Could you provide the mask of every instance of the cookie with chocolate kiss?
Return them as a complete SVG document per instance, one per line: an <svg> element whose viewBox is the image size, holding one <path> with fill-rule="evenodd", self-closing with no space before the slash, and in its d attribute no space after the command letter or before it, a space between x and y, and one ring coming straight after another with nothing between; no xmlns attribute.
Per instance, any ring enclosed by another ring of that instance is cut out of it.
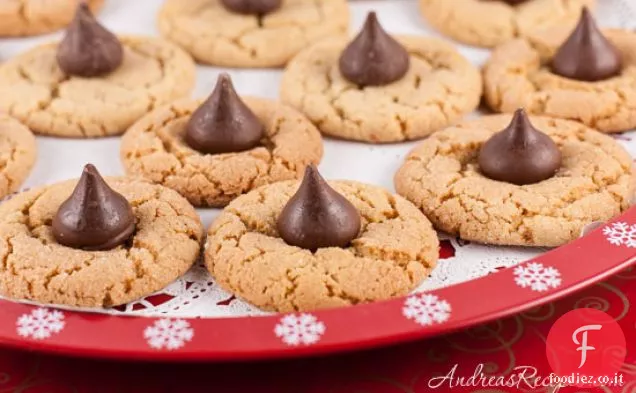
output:
<svg viewBox="0 0 636 393"><path fill-rule="evenodd" d="M135 231L135 217L130 204L123 196L109 187L93 165L86 165L78 182L70 197L62 203L52 221L52 228L53 234L58 243L68 247L87 250L109 250L125 243Z"/></svg>
<svg viewBox="0 0 636 393"><path fill-rule="evenodd" d="M277 10L282 5L282 0L220 0L224 7L233 12L241 14L263 15Z"/></svg>
<svg viewBox="0 0 636 393"><path fill-rule="evenodd" d="M194 149L206 154L216 154L245 151L258 146L264 134L264 128L259 119L241 99L234 88L230 76L226 73L221 73L218 78L217 83L211 95L192 115L187 125L185 137L186 143Z"/></svg>
<svg viewBox="0 0 636 393"><path fill-rule="evenodd" d="M353 239L357 237L361 227L361 221L359 211L346 198L334 190L321 176L315 166L311 165L306 168L303 179L297 191L290 199L280 214L277 221L277 228L282 239L287 243L291 245L314 251L320 248L331 247L347 247Z"/></svg>
<svg viewBox="0 0 636 393"><path fill-rule="evenodd" d="M555 74L568 78L583 81L592 82L604 80L619 75L622 70L622 59L619 51L603 34L598 27L590 11L584 8L580 19L575 29L558 50L552 60L551 67Z"/></svg>
<svg viewBox="0 0 636 393"><path fill-rule="evenodd" d="M66 74L83 77L94 77L110 73L118 68L123 63L123 48L117 37L105 28L95 19L86 3L82 2L78 6L75 16L68 28L65 36L59 45L57 51L57 61L59 66Z"/></svg>
<svg viewBox="0 0 636 393"><path fill-rule="evenodd" d="M538 130L532 125L527 115L523 109L518 109L515 113L509 126L491 137L480 149L478 161L481 172L489 178L518 185L525 185L539 182L554 176L561 166L562 155L559 148L549 136Z"/></svg>
<svg viewBox="0 0 636 393"><path fill-rule="evenodd" d="M339 68L342 75L348 80L360 86L380 86L389 84L401 79L408 72L410 65L410 56L406 49L383 29L378 20L375 12L370 12L362 29L353 41L343 51L339 59Z"/></svg>

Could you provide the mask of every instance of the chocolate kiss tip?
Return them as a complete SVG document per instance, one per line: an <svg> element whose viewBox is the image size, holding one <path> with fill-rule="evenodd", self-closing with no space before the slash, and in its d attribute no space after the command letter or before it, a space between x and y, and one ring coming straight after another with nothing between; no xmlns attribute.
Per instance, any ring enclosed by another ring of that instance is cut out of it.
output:
<svg viewBox="0 0 636 393"><path fill-rule="evenodd" d="M117 37L105 28L95 19L86 3L81 2L78 6L73 20L67 29L65 36L58 46L57 55L57 61L60 68L68 75L84 77L94 77L109 73L117 69L123 61L123 49Z"/></svg>
<svg viewBox="0 0 636 393"><path fill-rule="evenodd" d="M524 108L518 108L513 114L511 121L510 126L515 126L515 130L516 129L520 128L520 126L525 126L526 124L531 126L529 117L528 117L527 113Z"/></svg>
<svg viewBox="0 0 636 393"><path fill-rule="evenodd" d="M556 74L571 79L590 82L605 80L620 74L622 70L622 61L620 52L603 34L597 25L592 14L588 8L584 7L577 25L570 35L558 49L552 60L551 69Z"/></svg>
<svg viewBox="0 0 636 393"><path fill-rule="evenodd" d="M93 165L87 163L78 182L70 197L61 204L53 219L52 226L52 232L58 243L68 247L89 250L106 250L114 248L126 242L133 233L135 228L135 218L131 206L123 196L110 188Z"/></svg>
<svg viewBox="0 0 636 393"><path fill-rule="evenodd" d="M206 154L215 154L239 152L251 149L259 145L264 133L264 129L259 119L243 101L236 92L230 77L227 73L221 73L218 77L216 85L211 95L192 115L186 127L185 141L191 148Z"/></svg>
<svg viewBox="0 0 636 393"><path fill-rule="evenodd" d="M236 93L236 89L234 88L234 84L232 81L232 77L226 72L221 72L217 78L216 80L216 84L222 88L225 93L229 90L231 90L235 95Z"/></svg>
<svg viewBox="0 0 636 393"><path fill-rule="evenodd" d="M360 32L343 51L339 60L340 73L348 80L360 86L380 86L392 83L402 78L407 73L410 66L410 58L407 50L384 30L379 22L375 12L370 12Z"/></svg>
<svg viewBox="0 0 636 393"><path fill-rule="evenodd" d="M562 156L558 147L550 137L534 127L523 109L519 109L515 112L509 125L503 130L495 134L485 142L479 152L478 161L482 173L489 178L518 185L533 184L550 178L557 172L561 165Z"/></svg>
<svg viewBox="0 0 636 393"><path fill-rule="evenodd" d="M83 172L86 172L92 175L95 175L100 176L99 172L98 172L96 167L92 164L86 164L84 167Z"/></svg>
<svg viewBox="0 0 636 393"><path fill-rule="evenodd" d="M361 226L360 215L357 209L343 196L334 190L321 176L315 166L311 165L306 168L303 179L297 191L289 200L278 217L277 228L282 239L288 244L313 251L327 247L347 247L358 235Z"/></svg>
<svg viewBox="0 0 636 393"><path fill-rule="evenodd" d="M374 11L370 11L367 16L366 21L365 19L365 24L375 24L379 25L379 21L377 17L377 13Z"/></svg>

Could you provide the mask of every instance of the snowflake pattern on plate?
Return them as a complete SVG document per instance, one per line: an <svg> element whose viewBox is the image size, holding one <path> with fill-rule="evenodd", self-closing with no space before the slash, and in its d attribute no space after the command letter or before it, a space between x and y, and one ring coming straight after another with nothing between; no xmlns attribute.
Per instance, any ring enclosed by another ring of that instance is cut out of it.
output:
<svg viewBox="0 0 636 393"><path fill-rule="evenodd" d="M291 346L306 345L314 344L319 341L322 336L325 332L326 328L323 322L319 321L314 315L304 313L299 315L290 314L281 318L279 322L275 327L274 332L276 336L280 338L286 344Z"/></svg>
<svg viewBox="0 0 636 393"><path fill-rule="evenodd" d="M191 327L190 323L182 319L161 319L156 321L153 325L147 327L144 331L144 337L151 348L158 349L176 350L182 347L194 337L194 331Z"/></svg>
<svg viewBox="0 0 636 393"><path fill-rule="evenodd" d="M612 244L617 246L624 245L630 248L636 247L636 225L630 225L624 222L617 222L603 228L603 233L608 241Z"/></svg>
<svg viewBox="0 0 636 393"><path fill-rule="evenodd" d="M18 318L16 323L17 329L17 334L22 337L35 339L36 340L41 340L49 338L53 335L61 332L65 326L64 315L62 312L55 310L51 310L44 308L37 308L30 313L22 315Z"/></svg>
<svg viewBox="0 0 636 393"><path fill-rule="evenodd" d="M544 267L544 264L533 262L526 265L516 267L514 270L515 280L516 284L523 288L528 287L534 291L542 292L552 288L556 288L561 285L561 274L555 267Z"/></svg>
<svg viewBox="0 0 636 393"><path fill-rule="evenodd" d="M429 326L435 323L442 323L447 321L450 317L452 309L450 304L446 301L433 294L424 293L422 294L409 296L405 301L402 311L404 316L408 319L412 319L417 323L423 326Z"/></svg>

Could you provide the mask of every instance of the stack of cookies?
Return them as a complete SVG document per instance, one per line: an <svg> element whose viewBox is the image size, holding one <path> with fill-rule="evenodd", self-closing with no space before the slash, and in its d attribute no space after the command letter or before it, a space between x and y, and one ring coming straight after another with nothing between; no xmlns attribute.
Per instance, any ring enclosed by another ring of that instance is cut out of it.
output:
<svg viewBox="0 0 636 393"><path fill-rule="evenodd" d="M430 275L437 263L439 243L436 230L485 244L554 247L576 239L587 224L610 219L630 207L636 180L630 155L607 134L636 128L636 34L625 30L600 30L592 14L593 0L473 0L419 0L423 17L447 36L467 43L495 48L481 72L446 39L389 34L373 11L353 38L349 36L349 6L346 0L166 0L157 17L162 38L113 34L93 16L103 1L58 0L47 2L22 0L0 5L0 37L39 34L67 26L63 39L36 47L0 64L0 157L0 193L3 197L19 189L36 161L36 134L72 138L93 138L121 135L120 154L126 177L104 178L89 162L78 179L19 192L0 205L0 294L11 298L74 306L113 307L158 291L185 273L203 253L205 265L220 286L264 310L289 311L354 305L408 294ZM397 195L380 187L353 181L326 181L317 169L323 155L323 136L373 144L394 143L423 139L394 174ZM283 67L279 101L239 95L229 74L221 72L207 99L189 99L196 80L196 63L235 68ZM205 235L196 208L224 208ZM465 121L483 100L496 113Z"/></svg>

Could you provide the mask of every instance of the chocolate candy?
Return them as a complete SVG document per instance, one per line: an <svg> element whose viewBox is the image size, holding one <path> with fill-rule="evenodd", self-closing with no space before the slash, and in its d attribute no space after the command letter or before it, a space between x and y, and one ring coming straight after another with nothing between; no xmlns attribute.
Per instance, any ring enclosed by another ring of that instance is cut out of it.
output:
<svg viewBox="0 0 636 393"><path fill-rule="evenodd" d="M561 46L553 58L551 66L553 72L561 76L572 79L591 82L603 80L619 75L622 70L622 61L620 52L603 34L599 29L590 11L585 8L577 26L571 34Z"/></svg>
<svg viewBox="0 0 636 393"><path fill-rule="evenodd" d="M285 242L291 245L314 251L320 248L331 247L347 247L358 235L361 225L360 215L356 208L344 197L329 186L319 173L315 166L311 165L306 168L303 180L295 195L290 198L278 218L277 227L280 235Z"/></svg>
<svg viewBox="0 0 636 393"><path fill-rule="evenodd" d="M57 59L59 66L66 74L83 77L94 77L112 72L120 66L123 60L123 48L116 36L107 30L97 22L86 3L81 2L78 7L74 18L67 30L64 38L58 46Z"/></svg>
<svg viewBox="0 0 636 393"><path fill-rule="evenodd" d="M247 105L243 102L234 89L230 76L223 72L218 78L217 83L211 95L192 115L187 125L185 137L186 143L194 149L207 154L215 154L244 151L259 145L264 133L264 129L260 121Z"/></svg>
<svg viewBox="0 0 636 393"><path fill-rule="evenodd" d="M377 86L386 85L401 79L408 71L410 64L410 59L408 51L383 29L378 20L375 12L370 12L362 29L355 39L347 46L340 56L339 63L340 72L348 80L360 86Z"/></svg>
<svg viewBox="0 0 636 393"><path fill-rule="evenodd" d="M482 173L491 179L521 185L536 183L552 177L557 172L561 165L561 153L558 147L549 136L534 128L523 109L519 109L515 113L509 126L502 131L495 134L483 145L479 153L478 162Z"/></svg>
<svg viewBox="0 0 636 393"><path fill-rule="evenodd" d="M52 226L53 234L58 243L73 248L89 250L108 250L125 243L131 236L135 229L135 218L129 202L121 195L109 187L93 165L87 164L71 196L62 203L53 219Z"/></svg>
<svg viewBox="0 0 636 393"><path fill-rule="evenodd" d="M229 10L233 12L242 14L263 15L274 11L281 7L282 0L221 0L221 3Z"/></svg>

